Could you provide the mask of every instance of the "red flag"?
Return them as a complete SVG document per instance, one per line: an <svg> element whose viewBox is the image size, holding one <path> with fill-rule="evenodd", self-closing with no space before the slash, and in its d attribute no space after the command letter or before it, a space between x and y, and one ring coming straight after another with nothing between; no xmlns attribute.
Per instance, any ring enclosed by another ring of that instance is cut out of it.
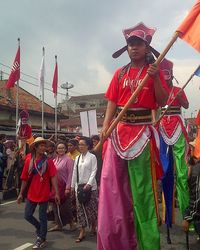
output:
<svg viewBox="0 0 200 250"><path fill-rule="evenodd" d="M19 45L18 49L15 59L13 63L13 64L9 78L6 84L6 88L9 89L14 87L15 82L19 80L20 78L20 47Z"/></svg>
<svg viewBox="0 0 200 250"><path fill-rule="evenodd" d="M197 0L196 4L193 6L191 10L182 23L178 28L177 31L178 32L180 33L179 37L188 43L199 52L200 52L200 0Z"/></svg>
<svg viewBox="0 0 200 250"><path fill-rule="evenodd" d="M197 116L195 120L195 124L198 126L200 126L200 111L199 109Z"/></svg>
<svg viewBox="0 0 200 250"><path fill-rule="evenodd" d="M54 96L58 95L57 94L58 80L58 70L57 61L56 61L54 73L53 81L52 85Z"/></svg>

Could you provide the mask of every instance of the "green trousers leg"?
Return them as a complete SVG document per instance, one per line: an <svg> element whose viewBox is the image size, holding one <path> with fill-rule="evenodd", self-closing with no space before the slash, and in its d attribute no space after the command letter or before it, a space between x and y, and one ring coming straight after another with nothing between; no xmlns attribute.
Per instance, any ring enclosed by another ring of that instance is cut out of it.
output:
<svg viewBox="0 0 200 250"><path fill-rule="evenodd" d="M185 157L185 153L186 141L184 135L182 134L178 140L173 146L173 152L175 165L176 171L176 183L177 195L180 211L183 216L184 213L186 208L187 208L189 204L189 200L188 181L188 167L186 163Z"/></svg>
<svg viewBox="0 0 200 250"><path fill-rule="evenodd" d="M144 150L141 155L133 160L128 161L128 169L130 181L132 195L133 199L134 215L134 222L137 236L138 246L138 250L160 250L160 237L158 227L156 212L154 197L152 182L151 168L150 149L149 143Z"/></svg>

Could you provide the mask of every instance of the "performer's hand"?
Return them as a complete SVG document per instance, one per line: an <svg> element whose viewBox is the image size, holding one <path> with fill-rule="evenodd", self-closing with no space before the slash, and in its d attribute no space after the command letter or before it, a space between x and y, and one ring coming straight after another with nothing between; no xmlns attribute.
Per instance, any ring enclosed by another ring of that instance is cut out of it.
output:
<svg viewBox="0 0 200 250"><path fill-rule="evenodd" d="M69 197L71 192L70 189L65 189L65 197Z"/></svg>
<svg viewBox="0 0 200 250"><path fill-rule="evenodd" d="M186 232L189 230L189 222L187 220L183 220L182 223L183 230Z"/></svg>
<svg viewBox="0 0 200 250"><path fill-rule="evenodd" d="M103 126L101 131L100 134L100 139L103 143L105 141L106 137L106 133L108 129L108 126Z"/></svg>
<svg viewBox="0 0 200 250"><path fill-rule="evenodd" d="M60 204L60 198L58 194L55 194L55 200L56 204Z"/></svg>
<svg viewBox="0 0 200 250"><path fill-rule="evenodd" d="M155 78L159 76L159 69L157 65L155 64L150 64L147 70L147 72L151 78L152 77Z"/></svg>
<svg viewBox="0 0 200 250"><path fill-rule="evenodd" d="M21 194L19 194L17 199L17 203L20 204L23 200L23 195Z"/></svg>
<svg viewBox="0 0 200 250"><path fill-rule="evenodd" d="M86 191L87 191L91 190L91 185L87 184L86 184L83 189Z"/></svg>
<svg viewBox="0 0 200 250"><path fill-rule="evenodd" d="M75 194L75 189L73 188L71 188L71 196L73 197Z"/></svg>

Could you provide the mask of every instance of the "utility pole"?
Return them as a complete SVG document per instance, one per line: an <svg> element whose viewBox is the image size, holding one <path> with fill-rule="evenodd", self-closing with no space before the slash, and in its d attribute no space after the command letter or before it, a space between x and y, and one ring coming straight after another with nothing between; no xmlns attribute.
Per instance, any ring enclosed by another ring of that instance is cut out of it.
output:
<svg viewBox="0 0 200 250"><path fill-rule="evenodd" d="M69 114L69 108L68 104L69 98L69 89L71 89L75 86L74 85L69 83L70 82L67 82L63 84L62 83L61 88L66 89L66 96L67 110L68 116Z"/></svg>

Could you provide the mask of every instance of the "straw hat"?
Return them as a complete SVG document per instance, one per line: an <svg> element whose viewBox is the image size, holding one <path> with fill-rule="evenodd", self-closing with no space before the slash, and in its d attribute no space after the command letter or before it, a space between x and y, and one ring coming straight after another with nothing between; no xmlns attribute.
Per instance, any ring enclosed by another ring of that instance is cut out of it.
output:
<svg viewBox="0 0 200 250"><path fill-rule="evenodd" d="M39 137L35 138L35 139L30 145L30 150L33 150L36 144L43 143L47 144L48 142L48 140L43 138L44 137Z"/></svg>
<svg viewBox="0 0 200 250"><path fill-rule="evenodd" d="M6 140L4 143L5 146L8 147L9 147L15 144L14 141L15 140Z"/></svg>

